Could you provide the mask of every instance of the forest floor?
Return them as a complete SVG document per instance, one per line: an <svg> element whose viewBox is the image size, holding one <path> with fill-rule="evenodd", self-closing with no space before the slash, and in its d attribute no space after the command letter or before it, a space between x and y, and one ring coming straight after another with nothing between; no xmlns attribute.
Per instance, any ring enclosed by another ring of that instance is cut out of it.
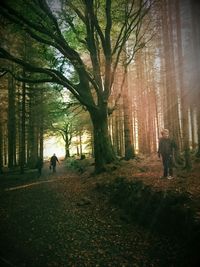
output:
<svg viewBox="0 0 200 267"><path fill-rule="evenodd" d="M46 163L44 167L42 176L38 178L35 171L27 172L23 175L7 174L0 176L0 266L35 267L109 267L182 267L185 260L185 246L174 237L153 233L140 225L126 222L120 218L119 211L116 207L112 206L106 197L96 190L97 184L113 180L117 177L125 177L130 180L141 180L157 190L172 190L189 194L196 211L196 216L200 221L200 165L198 161L191 172L176 171L174 180L161 180L162 170L161 161L154 157L121 163L116 169L111 167L109 172L93 176L91 167L81 174L66 167L64 163L58 164L56 173L51 173Z"/></svg>

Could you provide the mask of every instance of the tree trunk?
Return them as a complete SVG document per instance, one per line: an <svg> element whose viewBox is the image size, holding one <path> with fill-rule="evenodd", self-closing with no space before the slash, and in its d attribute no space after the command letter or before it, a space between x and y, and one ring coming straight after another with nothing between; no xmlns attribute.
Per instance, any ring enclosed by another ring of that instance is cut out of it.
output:
<svg viewBox="0 0 200 267"><path fill-rule="evenodd" d="M0 174L4 173L3 172L3 132L1 118L0 120Z"/></svg>
<svg viewBox="0 0 200 267"><path fill-rule="evenodd" d="M16 129L15 110L15 88L14 79L10 76L9 75L8 82L8 167L12 169L16 162L15 158L16 154Z"/></svg>
<svg viewBox="0 0 200 267"><path fill-rule="evenodd" d="M95 166L95 172L98 173L105 171L105 164L111 163L115 161L116 157L112 146L110 136L108 130L107 106L105 103L104 106L100 109L102 110L91 110L89 111L93 125L94 146Z"/></svg>
<svg viewBox="0 0 200 267"><path fill-rule="evenodd" d="M194 77L193 82L195 90L195 94L193 102L196 106L196 113L197 119L196 117L197 123L197 151L196 156L200 158L200 104L199 106L200 100L200 80L199 76L200 68L200 52L199 54L200 48L200 27L199 29L200 21L200 2L195 0L190 0L191 9L192 17L192 36L194 41L193 48L193 57L194 71L193 73Z"/></svg>
<svg viewBox="0 0 200 267"><path fill-rule="evenodd" d="M21 131L20 154L20 173L22 174L24 173L25 159L25 142L26 138L25 129L25 119L26 105L25 100L26 102L26 86L24 82L22 85L22 101L21 122Z"/></svg>
<svg viewBox="0 0 200 267"><path fill-rule="evenodd" d="M82 156L82 134L80 130L79 135L79 140L80 154L80 159Z"/></svg>
<svg viewBox="0 0 200 267"><path fill-rule="evenodd" d="M131 106L129 97L128 92L128 77L127 70L124 75L125 75L125 79L123 87L123 103L124 121L124 130L125 156L125 160L129 160L134 158L135 157L133 141L133 137L132 135L133 133L131 121Z"/></svg>
<svg viewBox="0 0 200 267"><path fill-rule="evenodd" d="M39 158L40 156L43 160L43 151L44 149L43 150L44 145L44 141L43 143L44 138L43 137L44 133L43 128L43 124L40 125L39 138Z"/></svg>
<svg viewBox="0 0 200 267"><path fill-rule="evenodd" d="M113 93L110 98L110 103L115 107L114 111L110 117L111 117L112 137L114 152L115 150L116 155L121 157L125 154L123 152L124 150L124 138L123 122L121 118L123 117L122 112L123 112L121 103L122 99L118 96L121 94L121 87L120 87L122 79L119 69L118 67L116 74L115 81L114 79L113 89L114 87Z"/></svg>
<svg viewBox="0 0 200 267"><path fill-rule="evenodd" d="M176 39L174 34L174 30L177 23L180 18L178 13L174 2L170 1L164 1L162 8L162 30L164 59L165 79L165 92L163 97L164 101L164 127L169 129L171 137L172 137L177 145L177 149L175 153L175 163L181 163L181 159L179 149L181 146L181 132L180 127L179 106L178 101L179 97L177 88L176 73L176 62L175 45Z"/></svg>
<svg viewBox="0 0 200 267"><path fill-rule="evenodd" d="M197 130L198 144L196 156L200 158L200 109L198 106L197 115Z"/></svg>
<svg viewBox="0 0 200 267"><path fill-rule="evenodd" d="M39 132L39 157L43 159L44 142L44 125L43 127L44 122L43 105L44 100L43 95L43 90L40 90L39 94L39 98L40 112L39 125L40 123Z"/></svg>
<svg viewBox="0 0 200 267"><path fill-rule="evenodd" d="M69 146L67 142L65 142L65 159L69 158L70 156Z"/></svg>
<svg viewBox="0 0 200 267"><path fill-rule="evenodd" d="M37 153L36 146L37 148L36 129L36 110L35 110L37 106L36 99L34 95L34 90L32 87L29 92L29 114L28 129L27 133L28 149L28 165L30 168L34 168L37 158Z"/></svg>
<svg viewBox="0 0 200 267"><path fill-rule="evenodd" d="M166 76L165 74L166 81L165 79L166 89L166 107L165 111L167 115L165 118L164 125L165 123L165 128L168 128L170 132L173 136L177 144L179 139L178 136L178 128L177 124L179 123L178 116L178 106L177 99L175 71L175 64L174 59L175 57L174 52L174 48L173 43L174 45L173 28L173 19L172 19L174 8L173 3L169 1L165 1L165 2L162 7L163 8L162 23L162 27L164 42L163 41L164 46L165 64L165 70Z"/></svg>
<svg viewBox="0 0 200 267"><path fill-rule="evenodd" d="M196 149L195 148L195 113L194 106L192 105L190 105L190 120L191 136L191 140L192 150Z"/></svg>
<svg viewBox="0 0 200 267"><path fill-rule="evenodd" d="M141 51L137 53L136 60L137 64L136 65L136 73L138 82L137 87L137 107L138 127L138 143L139 153L145 153L143 154L149 153L148 139L147 132L147 118L146 114L148 114L147 109L147 103L146 90L144 82L145 81L144 64L144 59L143 59Z"/></svg>
<svg viewBox="0 0 200 267"><path fill-rule="evenodd" d="M63 135L65 143L65 159L69 158L70 156L70 152L69 148L70 142L68 134L68 127L66 127L66 128Z"/></svg>
<svg viewBox="0 0 200 267"><path fill-rule="evenodd" d="M179 68L178 75L180 87L182 116L182 128L183 142L183 146L185 162L185 168L190 170L191 166L190 148L189 145L189 126L188 109L189 105L188 104L188 99L186 99L188 94L188 87L186 90L186 86L184 83L184 69L182 66L183 59L182 38L181 31L180 10L180 2L176 0L176 11L177 15L176 19L177 29L177 37L178 57L178 62Z"/></svg>

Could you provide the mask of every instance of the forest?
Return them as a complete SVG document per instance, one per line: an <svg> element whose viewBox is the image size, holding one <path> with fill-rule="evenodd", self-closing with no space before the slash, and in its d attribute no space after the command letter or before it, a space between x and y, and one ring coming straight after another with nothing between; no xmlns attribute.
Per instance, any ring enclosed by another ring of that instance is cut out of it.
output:
<svg viewBox="0 0 200 267"><path fill-rule="evenodd" d="M36 241L36 237L41 231L46 232L46 228L26 237L26 230L14 250L0 251L0 260L7 266L81 266L195 267L199 258L196 249L200 240L200 184L199 180L200 162L200 2L195 0L34 0L2 0L0 6L0 166L1 225L8 225L8 229L12 231L15 221L20 220L20 213L33 208L30 221L23 215L19 224L23 227L31 222L35 222L36 205L45 201L42 207L48 214L37 214L38 221L49 220L48 231L53 231L53 218L50 202L54 207L63 201L66 210L78 212L76 216L72 213L55 222L58 237L64 231L65 219L70 221L69 226L74 235L69 232L65 232L73 243L70 254L65 255L63 248L59 259L59 249L63 240L54 248L57 237L51 235ZM177 145L173 157L173 167L175 171L175 178L167 184L159 178L162 173L162 162L157 156L162 129L168 129L170 138ZM62 140L63 155L59 160L56 173L50 172L48 163L53 151L57 151L59 145L54 140ZM3 226L1 232L3 237L1 241L8 249L10 242L15 242L21 228L15 231L15 237L10 238ZM32 250L28 251L27 256L36 251L30 258L17 257L18 253L26 250L26 239ZM16 215L12 214L12 207L5 204L12 202L12 197L6 193L16 195ZM43 161L42 175L37 177L38 158ZM116 243L116 251L107 242L103 234L108 235L107 240ZM130 221L138 225L146 230L130 228ZM90 237L88 227L94 227L95 236ZM51 151L46 151L45 146L51 139ZM24 190L30 186L35 188L29 195ZM61 210L55 208L57 217L62 218ZM157 234L152 236L145 233L156 229ZM176 216L170 217L171 203ZM171 228L166 226L167 217L171 219ZM56 253L52 258L47 253L55 249ZM159 255L155 254L160 242L164 244L158 251ZM150 249L147 245L155 242L157 246ZM122 253L117 252L118 246L124 246ZM139 255L128 254L134 248ZM112 227L107 230L106 217ZM40 197L34 185L40 186ZM42 242L49 244L46 252ZM140 246L136 248L135 239L139 240ZM170 236L170 240L162 239L166 234ZM43 251L44 260L40 255L39 248ZM115 220L119 216L124 224ZM89 243L94 242L95 252ZM102 236L96 233L100 227ZM80 220L84 227L76 223ZM163 259L164 250L168 251ZM174 248L174 255L169 256ZM137 212L143 210L145 215ZM146 247L147 255L142 247ZM21 198L18 191L22 190ZM159 209L154 207L159 203ZM87 221L90 215L92 221ZM107 250L101 247L107 245ZM95 206L92 214L91 207ZM108 209L111 214L107 217ZM138 236L134 237L136 231Z"/></svg>
<svg viewBox="0 0 200 267"><path fill-rule="evenodd" d="M200 113L198 104L200 96L199 83L199 11L197 1L139 1L128 5L125 0L120 9L117 2L107 1L103 4L87 1L84 5L79 1L66 4L58 1L33 3L5 1L1 7L1 89L0 154L0 167L7 166L11 168L19 165L22 172L26 165L33 167L38 156L43 157L44 138L52 134L61 135L65 142L65 157L69 157L72 138L76 138L79 148L77 153L82 154L82 135L88 136L86 153L95 158L95 167L97 172L103 170L105 164L113 162L119 157L123 157L127 160L132 159L137 154L150 154L157 151L161 128L167 128L178 145L179 154L184 154L185 168L191 168L190 152L195 151L196 155L200 156ZM96 13L106 5L105 12L100 15Z"/></svg>

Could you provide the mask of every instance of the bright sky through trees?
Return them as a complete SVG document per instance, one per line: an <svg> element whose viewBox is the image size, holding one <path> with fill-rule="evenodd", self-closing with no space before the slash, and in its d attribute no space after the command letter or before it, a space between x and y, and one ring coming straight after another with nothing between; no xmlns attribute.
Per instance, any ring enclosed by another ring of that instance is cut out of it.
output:
<svg viewBox="0 0 200 267"><path fill-rule="evenodd" d="M62 138L56 137L51 137L44 140L44 157L45 159L49 159L54 153L60 158L65 156L64 141L63 142Z"/></svg>

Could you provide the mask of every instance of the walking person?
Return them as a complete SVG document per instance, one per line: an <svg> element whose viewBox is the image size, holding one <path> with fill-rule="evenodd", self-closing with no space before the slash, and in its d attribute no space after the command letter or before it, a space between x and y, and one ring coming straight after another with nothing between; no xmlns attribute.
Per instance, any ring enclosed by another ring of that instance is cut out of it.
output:
<svg viewBox="0 0 200 267"><path fill-rule="evenodd" d="M161 132L162 137L161 137L159 141L158 156L159 158L162 157L163 169L163 176L162 178L172 179L173 177L173 158L174 150L178 149L177 148L176 144L173 140L169 138L169 130L167 129L163 129Z"/></svg>
<svg viewBox="0 0 200 267"><path fill-rule="evenodd" d="M59 161L56 155L54 154L56 153L54 153L50 160L50 170L52 168L54 173L55 171L56 173L56 167L57 161L59 164Z"/></svg>

